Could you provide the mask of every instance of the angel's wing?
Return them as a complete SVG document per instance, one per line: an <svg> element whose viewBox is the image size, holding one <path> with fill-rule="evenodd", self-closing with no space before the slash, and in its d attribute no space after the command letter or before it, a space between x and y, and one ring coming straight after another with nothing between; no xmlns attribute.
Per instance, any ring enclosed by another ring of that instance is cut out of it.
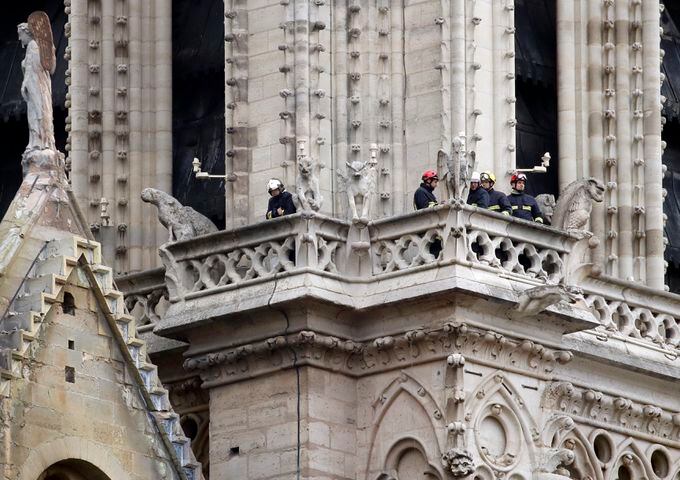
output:
<svg viewBox="0 0 680 480"><path fill-rule="evenodd" d="M56 67L56 57L50 20L47 14L43 11L35 11L28 16L28 23L31 33L39 48L41 63L42 67L53 75Z"/></svg>

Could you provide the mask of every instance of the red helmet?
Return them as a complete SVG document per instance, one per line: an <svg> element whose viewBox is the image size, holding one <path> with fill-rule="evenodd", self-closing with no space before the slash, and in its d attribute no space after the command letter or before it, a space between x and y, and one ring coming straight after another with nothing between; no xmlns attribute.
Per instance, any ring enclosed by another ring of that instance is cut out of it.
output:
<svg viewBox="0 0 680 480"><path fill-rule="evenodd" d="M433 170L428 170L423 173L422 177L421 177L423 182L424 181L439 180L437 172Z"/></svg>
<svg viewBox="0 0 680 480"><path fill-rule="evenodd" d="M516 173L511 176L510 184L513 185L518 181L522 181L527 182L527 176L523 173Z"/></svg>

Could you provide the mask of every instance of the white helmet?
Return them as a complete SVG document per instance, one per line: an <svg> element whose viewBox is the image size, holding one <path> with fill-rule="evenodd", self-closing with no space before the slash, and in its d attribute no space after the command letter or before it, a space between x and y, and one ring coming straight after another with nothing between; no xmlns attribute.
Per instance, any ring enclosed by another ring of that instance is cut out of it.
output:
<svg viewBox="0 0 680 480"><path fill-rule="evenodd" d="M471 176L470 182L475 182L480 183L480 173L478 172L473 172Z"/></svg>
<svg viewBox="0 0 680 480"><path fill-rule="evenodd" d="M270 193L274 190L278 189L281 192L283 192L285 188L283 184L279 179L273 178L268 181L267 188L269 193Z"/></svg>

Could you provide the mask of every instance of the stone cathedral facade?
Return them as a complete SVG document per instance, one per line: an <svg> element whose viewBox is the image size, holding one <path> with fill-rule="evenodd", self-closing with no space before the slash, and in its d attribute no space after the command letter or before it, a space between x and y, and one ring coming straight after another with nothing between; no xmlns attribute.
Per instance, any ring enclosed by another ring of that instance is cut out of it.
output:
<svg viewBox="0 0 680 480"><path fill-rule="evenodd" d="M173 161L173 2L169 0L65 0L66 162L69 183L54 168L29 172L0 226L0 291L4 313L0 324L1 464L5 478L27 480L192 478L231 479L446 480L680 480L680 298L665 286L664 130L664 3L657 0L556 0L543 28L554 36L556 145L549 162L543 151L527 152L516 129L527 108L519 93L517 56L522 55L521 0L225 0L218 14L223 25L224 162L219 171L224 194L210 200L224 209L224 230L201 235L188 213L170 200L148 206L140 196L145 187L171 193L180 173ZM474 170L493 170L503 191L516 168L534 168L528 181L553 178L557 203L549 227L465 205L466 177ZM297 214L265 221L266 182L276 176L296 196ZM439 170L441 205L414 213L412 195L425 169ZM183 181L199 183L188 157Z"/></svg>

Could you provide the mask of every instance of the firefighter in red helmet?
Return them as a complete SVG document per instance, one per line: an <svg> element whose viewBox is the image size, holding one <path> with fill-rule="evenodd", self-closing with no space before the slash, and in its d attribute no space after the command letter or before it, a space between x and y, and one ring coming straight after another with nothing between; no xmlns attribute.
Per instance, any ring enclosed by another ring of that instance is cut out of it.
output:
<svg viewBox="0 0 680 480"><path fill-rule="evenodd" d="M436 187L437 187L439 179L436 171L432 170L426 170L421 177L422 182L414 195L414 209L418 210L435 206L439 204L433 192Z"/></svg>
<svg viewBox="0 0 680 480"><path fill-rule="evenodd" d="M512 207L512 216L526 220L543 223L542 213L534 197L525 193L527 178L524 173L514 173L511 178L510 182L512 189L511 194L507 197Z"/></svg>

